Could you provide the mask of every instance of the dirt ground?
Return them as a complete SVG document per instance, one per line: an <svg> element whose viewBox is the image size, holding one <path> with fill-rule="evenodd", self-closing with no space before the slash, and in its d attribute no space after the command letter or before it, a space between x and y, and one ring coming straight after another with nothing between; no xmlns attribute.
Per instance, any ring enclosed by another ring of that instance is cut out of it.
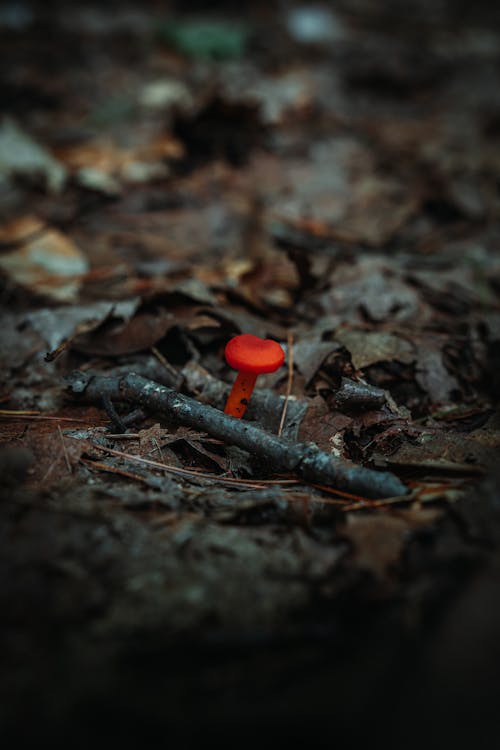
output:
<svg viewBox="0 0 500 750"><path fill-rule="evenodd" d="M0 384L0 630L2 637L0 712L4 734L29 741L63 741L82 748L95 741L173 741L187 747L223 734L239 745L272 737L326 743L380 739L388 747L484 745L496 732L500 639L500 510L498 458L500 442L500 12L493 3L344 1L317 3L92 3L18 1L0 6L0 297L2 306ZM245 418L221 432L220 417L235 374L223 358L226 342L243 332L281 343L285 366L260 376ZM132 372L203 405L188 419L123 391ZM341 479L325 480L306 459L311 441L327 454ZM286 466L270 451L269 434L298 453Z"/></svg>

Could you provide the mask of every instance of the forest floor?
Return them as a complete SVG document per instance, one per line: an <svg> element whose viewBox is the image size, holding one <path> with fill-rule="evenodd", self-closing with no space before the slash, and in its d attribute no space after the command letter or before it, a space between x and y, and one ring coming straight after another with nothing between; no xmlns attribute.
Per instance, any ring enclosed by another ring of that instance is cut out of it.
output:
<svg viewBox="0 0 500 750"><path fill-rule="evenodd" d="M500 513L498 460L500 440L500 14L493 4L339 2L334 4L242 3L236 16L228 3L192 3L188 14L171 3L75 3L11 3L0 9L1 78L0 175L1 408L0 413L0 627L3 643L0 703L6 730L21 738L69 737L76 747L89 741L94 723L107 721L107 737L126 741L135 729L144 740L161 730L190 744L210 730L229 730L241 746L253 729L279 728L281 736L365 739L380 733L386 745L413 747L434 737L450 746L488 736L497 723L500 610ZM134 403L113 403L128 431L98 399L68 391L68 377L141 375L221 410L235 374L223 359L226 341L240 332L277 340L286 352L285 367L261 377L244 421L294 443L314 442L342 465L392 473L406 489L395 497L306 480L215 436L204 423L187 425L148 411L127 420Z"/></svg>

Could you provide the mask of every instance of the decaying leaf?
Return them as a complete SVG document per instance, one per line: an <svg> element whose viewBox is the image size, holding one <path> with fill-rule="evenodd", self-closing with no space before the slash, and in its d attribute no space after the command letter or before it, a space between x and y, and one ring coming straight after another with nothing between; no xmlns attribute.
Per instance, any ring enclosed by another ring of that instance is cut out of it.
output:
<svg viewBox="0 0 500 750"><path fill-rule="evenodd" d="M414 347L407 339L385 331L380 332L351 329L345 329L337 330L335 337L350 353L352 362L356 369L361 369L378 362L395 360L405 363L412 363L416 356Z"/></svg>
<svg viewBox="0 0 500 750"><path fill-rule="evenodd" d="M338 343L334 341L327 342L315 337L300 339L294 346L294 361L298 369L304 376L306 381L306 385L312 380L323 363L332 352L336 351L339 347Z"/></svg>
<svg viewBox="0 0 500 750"><path fill-rule="evenodd" d="M59 302L70 302L77 299L82 277L89 269L88 263L85 257L72 240L57 229L48 227L34 216L26 216L3 227L0 232L0 242L14 245L15 249L0 256L0 269L4 271L12 281L28 289L34 293L42 295Z"/></svg>
<svg viewBox="0 0 500 750"><path fill-rule="evenodd" d="M20 367L36 352L41 350L44 344L43 338L33 331L26 329L25 322L25 316L22 314L10 314L4 313L1 320L0 335L0 349L4 354L2 358L2 372L5 382L8 380L7 373Z"/></svg>
<svg viewBox="0 0 500 750"><path fill-rule="evenodd" d="M118 356L152 348L176 322L175 316L167 311L160 311L157 313L139 312L127 321L117 321L116 318L105 320L101 325L100 329L80 335L72 341L72 348L85 353L102 356Z"/></svg>
<svg viewBox="0 0 500 750"><path fill-rule="evenodd" d="M473 474L495 464L497 454L500 447L500 438L496 430L485 427L468 432L466 441L462 433L447 432L440 429L432 430L423 429L421 433L410 442L404 442L391 456L391 461L395 464L406 464L417 466L421 464L425 473L426 466L439 474L440 466L444 475L448 472L453 473L455 464L457 473L466 473L468 469Z"/></svg>
<svg viewBox="0 0 500 750"><path fill-rule="evenodd" d="M34 140L10 118L4 118L0 126L0 183L6 182L16 175L21 175L33 178L42 177L50 191L56 192L60 191L66 179L66 171L63 165L45 148Z"/></svg>
<svg viewBox="0 0 500 750"><path fill-rule="evenodd" d="M308 159L291 161L277 178L276 183L269 186L273 188L272 207L276 216L282 219L295 220L305 217L325 222L339 236L350 242L363 242L378 246L388 240L409 218L415 212L421 196L409 190L403 181L394 176L380 176L369 152L359 141L349 136L339 136L331 139L316 142L311 146Z"/></svg>
<svg viewBox="0 0 500 750"><path fill-rule="evenodd" d="M69 172L82 187L113 196L120 193L123 186L129 183L134 184L145 183L167 177L170 173L169 160L174 161L182 156L183 151L180 143L171 137L159 136L155 141L142 148L121 148L113 141L96 141L59 148L57 152L59 158Z"/></svg>
<svg viewBox="0 0 500 750"><path fill-rule="evenodd" d="M411 322L419 313L425 321L425 312L415 290L390 268L390 266L379 257L364 256L363 259L359 258L355 264L338 264L330 277L331 285L321 296L322 309L327 313L340 315L343 322L363 323L367 317L375 323L390 321L392 325L397 322Z"/></svg>
<svg viewBox="0 0 500 750"><path fill-rule="evenodd" d="M438 405L449 403L453 391L459 392L460 388L457 380L448 370L445 366L443 360L443 355L440 349L439 343L433 346L432 338L429 343L420 345L418 351L416 373L416 380L430 397L433 403Z"/></svg>
<svg viewBox="0 0 500 750"><path fill-rule="evenodd" d="M135 298L130 300L112 301L101 300L90 304L48 308L43 308L27 313L24 318L25 322L42 337L52 353L60 347L63 342L70 341L77 335L94 329L110 318L126 321L133 315L139 304L139 299Z"/></svg>

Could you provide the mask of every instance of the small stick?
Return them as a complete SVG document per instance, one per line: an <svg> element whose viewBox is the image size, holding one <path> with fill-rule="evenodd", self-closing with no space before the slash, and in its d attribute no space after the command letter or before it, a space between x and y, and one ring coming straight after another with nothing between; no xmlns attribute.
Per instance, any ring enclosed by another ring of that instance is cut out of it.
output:
<svg viewBox="0 0 500 750"><path fill-rule="evenodd" d="M61 441L64 456L66 465L69 473L71 474L71 465L64 440L64 437L61 429L59 424L58 423L57 427Z"/></svg>
<svg viewBox="0 0 500 750"><path fill-rule="evenodd" d="M405 486L392 472L380 472L349 464L321 451L314 443L292 443L270 434L242 420L236 419L210 406L202 404L169 388L131 373L121 377L103 377L77 372L67 378L69 391L94 403L102 403L104 395L111 400L136 404L149 411L162 414L184 425L209 434L229 444L234 445L268 462L273 470L295 473L307 482L334 486L345 491L371 498L382 498L405 495L407 491Z"/></svg>
<svg viewBox="0 0 500 750"><path fill-rule="evenodd" d="M165 462L161 447L158 441L154 436L152 440L153 445L155 446L154 450L158 450L157 451L160 457L162 463L164 463Z"/></svg>
<svg viewBox="0 0 500 750"><path fill-rule="evenodd" d="M81 458L80 463L99 470L119 475L129 479L141 482L149 486L151 481L147 478L122 469L102 462Z"/></svg>
<svg viewBox="0 0 500 750"><path fill-rule="evenodd" d="M288 332L287 337L288 368L288 374L287 385L284 403L278 431L278 436L281 436L283 429L285 423L289 400L291 394L293 378L293 336L292 332Z"/></svg>
<svg viewBox="0 0 500 750"><path fill-rule="evenodd" d="M38 416L41 412L37 410L16 410L0 409L0 416L14 417L21 416Z"/></svg>
<svg viewBox="0 0 500 750"><path fill-rule="evenodd" d="M259 479L255 482L234 478L223 477L196 469L186 469L148 459L138 456L99 445L94 444L93 447L114 456L120 457L133 462L139 463L170 473L195 480L206 480L219 482L224 484L235 485L242 488L262 489L262 483Z"/></svg>
<svg viewBox="0 0 500 750"><path fill-rule="evenodd" d="M176 368L168 362L168 361L160 351L154 346L150 348L153 354L162 365L169 374L174 378L174 382L178 382L182 381L182 376Z"/></svg>
<svg viewBox="0 0 500 750"><path fill-rule="evenodd" d="M89 419L62 417L47 415L42 415L38 413L34 414L18 412L19 413L10 413L0 410L0 419L4 418L7 420L18 420L16 419L27 421L52 421L76 423L83 423L87 425L89 424Z"/></svg>

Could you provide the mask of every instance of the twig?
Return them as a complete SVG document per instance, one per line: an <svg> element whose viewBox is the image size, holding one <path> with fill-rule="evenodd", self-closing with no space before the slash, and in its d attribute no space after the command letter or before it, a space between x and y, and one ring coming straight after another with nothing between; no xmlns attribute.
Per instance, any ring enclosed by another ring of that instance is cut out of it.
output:
<svg viewBox="0 0 500 750"><path fill-rule="evenodd" d="M66 465L69 473L71 474L71 465L68 454L66 446L64 441L64 437L61 429L59 424L58 423L57 427L62 445L63 452L65 460Z"/></svg>
<svg viewBox="0 0 500 750"><path fill-rule="evenodd" d="M288 372L287 385L281 418L278 430L278 436L281 436L283 429L285 423L289 400L291 394L293 378L293 334L288 331L287 339L288 361Z"/></svg>
<svg viewBox="0 0 500 750"><path fill-rule="evenodd" d="M180 372L172 365L168 361L160 351L154 346L150 348L153 354L162 365L165 369L174 379L174 383L179 384L182 382L182 376Z"/></svg>
<svg viewBox="0 0 500 750"><path fill-rule="evenodd" d="M393 505L396 505L402 502L408 502L408 500L414 498L408 498L408 494L403 496L396 496L375 501L371 503L370 508L375 509L387 508ZM348 512L360 510L366 510L366 504L360 502L343 506L343 512Z"/></svg>
<svg viewBox="0 0 500 750"><path fill-rule="evenodd" d="M144 464L152 468L175 474L196 480L210 480L217 483L227 484L240 489L263 489L277 485L284 489L300 484L300 480L294 479L256 480L248 480L236 478L232 478L211 474L202 470L186 469L158 462L138 456L115 450L95 443L93 447L115 456L134 462ZM145 477L93 460L82 458L80 462L93 467L147 483L149 482ZM321 487L322 491L341 495L341 498L315 498L315 502L344 506L351 506L351 502L343 497L348 493L342 493L330 488ZM294 502L297 498L287 494L284 498L287 502ZM358 498L359 502L357 507L366 507L366 503L362 506L362 499ZM349 494L350 499L354 497ZM301 500L306 496L302 495Z"/></svg>
<svg viewBox="0 0 500 750"><path fill-rule="evenodd" d="M40 415L40 411L36 410L16 410L0 409L0 416L13 417L22 416L20 417L27 416L36 416Z"/></svg>
<svg viewBox="0 0 500 750"><path fill-rule="evenodd" d="M38 412L36 413L24 412L18 411L10 412L6 410L0 410L0 419L13 420L36 421L52 421L89 424L89 419L74 418L68 417L61 417L49 415L43 415Z"/></svg>
<svg viewBox="0 0 500 750"><path fill-rule="evenodd" d="M137 404L149 411L162 414L186 426L203 431L229 444L234 445L268 462L275 471L293 472L307 482L330 485L345 491L371 498L380 498L404 495L408 490L396 476L388 472L380 472L348 464L323 452L313 443L291 443L268 433L242 420L238 420L211 407L200 403L167 387L133 374L129 374L120 378L92 376L78 371L67 378L69 388L72 393L94 403L101 403L104 395L112 400Z"/></svg>
<svg viewBox="0 0 500 750"><path fill-rule="evenodd" d="M81 463L95 469L118 475L130 479L141 482L149 486L150 482L148 478L133 473L110 465L105 463L83 458L79 458Z"/></svg>
<svg viewBox="0 0 500 750"><path fill-rule="evenodd" d="M322 491L322 492L333 493L337 496L344 499L345 504L350 504L354 502L365 508L370 508L376 506L376 501L368 499L358 495L355 495L351 493L323 486L324 485L313 484L312 486Z"/></svg>
<svg viewBox="0 0 500 750"><path fill-rule="evenodd" d="M188 469L174 466L120 451L100 445L94 444L93 447L114 456L138 463L173 474L196 480L216 480L221 483L239 486L245 489L262 489L262 481L243 480L235 478L223 477L211 474L202 470Z"/></svg>
<svg viewBox="0 0 500 750"><path fill-rule="evenodd" d="M164 458L162 451L162 449L158 441L155 437L152 438L152 442L155 446L154 450L158 450L157 451L160 457L162 463L165 463Z"/></svg>

